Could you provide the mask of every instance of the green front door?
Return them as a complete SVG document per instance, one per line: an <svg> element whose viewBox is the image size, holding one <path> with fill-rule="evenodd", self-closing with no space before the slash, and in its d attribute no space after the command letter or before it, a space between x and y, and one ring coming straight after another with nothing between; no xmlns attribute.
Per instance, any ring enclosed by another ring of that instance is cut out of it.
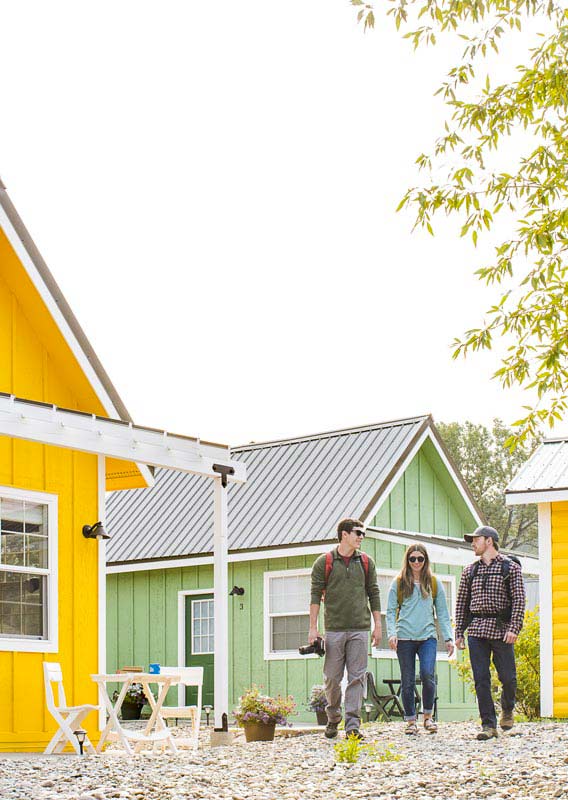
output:
<svg viewBox="0 0 568 800"><path fill-rule="evenodd" d="M202 704L214 706L214 603L212 594L186 595L186 627L185 662L187 666L202 666L204 670L204 675L202 695ZM186 687L186 704L195 704L197 699L197 689L193 687Z"/></svg>

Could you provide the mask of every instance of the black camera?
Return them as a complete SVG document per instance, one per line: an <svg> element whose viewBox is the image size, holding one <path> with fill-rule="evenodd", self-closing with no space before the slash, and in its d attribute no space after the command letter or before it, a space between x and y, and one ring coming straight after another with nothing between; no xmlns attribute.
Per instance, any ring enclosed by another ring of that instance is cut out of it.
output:
<svg viewBox="0 0 568 800"><path fill-rule="evenodd" d="M323 638L317 637L314 642L310 645L304 646L299 647L299 653L302 655L308 655L314 653L321 657L325 654L325 647Z"/></svg>

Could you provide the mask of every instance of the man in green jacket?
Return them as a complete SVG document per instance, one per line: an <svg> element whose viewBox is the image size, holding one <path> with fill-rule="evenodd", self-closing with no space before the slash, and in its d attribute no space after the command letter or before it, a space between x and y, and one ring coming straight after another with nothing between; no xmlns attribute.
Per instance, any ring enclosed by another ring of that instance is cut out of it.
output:
<svg viewBox="0 0 568 800"><path fill-rule="evenodd" d="M360 548L366 531L361 520L345 519L339 523L337 530L339 545L332 553L326 571L326 554L319 556L312 567L309 642L313 643L318 636L318 619L321 601L324 594L325 655L324 672L328 722L325 731L325 736L330 739L337 736L337 729L341 719L341 682L346 669L348 682L345 693L345 730L347 736L354 735L360 738L360 713L364 692L364 677L367 669L368 639L372 615L374 622L371 638L373 646L378 646L381 639L380 600L375 564L369 556L361 557Z"/></svg>

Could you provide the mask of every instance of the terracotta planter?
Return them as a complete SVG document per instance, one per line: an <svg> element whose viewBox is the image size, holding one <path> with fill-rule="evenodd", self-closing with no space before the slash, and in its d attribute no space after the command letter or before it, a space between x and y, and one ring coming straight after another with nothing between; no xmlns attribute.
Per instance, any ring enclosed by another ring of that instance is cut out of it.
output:
<svg viewBox="0 0 568 800"><path fill-rule="evenodd" d="M260 741L273 741L275 733L275 722L269 723L254 721L249 721L244 723L245 737L247 742Z"/></svg>
<svg viewBox="0 0 568 800"><path fill-rule="evenodd" d="M138 704L129 703L124 701L121 707L120 713L122 720L139 720L141 716L142 706Z"/></svg>
<svg viewBox="0 0 568 800"><path fill-rule="evenodd" d="M322 711L316 711L317 723L318 725L323 726L321 725L326 726L328 721L326 711L324 710Z"/></svg>

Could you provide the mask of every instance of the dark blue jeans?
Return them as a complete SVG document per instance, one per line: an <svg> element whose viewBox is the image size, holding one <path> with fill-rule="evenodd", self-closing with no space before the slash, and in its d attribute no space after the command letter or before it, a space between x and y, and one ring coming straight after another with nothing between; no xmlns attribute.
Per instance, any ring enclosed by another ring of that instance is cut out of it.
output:
<svg viewBox="0 0 568 800"><path fill-rule="evenodd" d="M497 639L484 639L468 635L468 646L482 726L489 726L495 728L497 724L495 709L491 691L490 661L492 656L495 667L502 685L501 706L504 711L513 711L516 697L516 669L514 651L514 646Z"/></svg>
<svg viewBox="0 0 568 800"><path fill-rule="evenodd" d="M420 676L422 683L422 709L424 713L431 714L434 706L436 690L435 667L436 661L437 641L434 637L423 641L411 640L398 640L397 655L400 664L401 680L401 696L405 714L405 721L416 720L415 693L415 661L418 654L420 669Z"/></svg>

